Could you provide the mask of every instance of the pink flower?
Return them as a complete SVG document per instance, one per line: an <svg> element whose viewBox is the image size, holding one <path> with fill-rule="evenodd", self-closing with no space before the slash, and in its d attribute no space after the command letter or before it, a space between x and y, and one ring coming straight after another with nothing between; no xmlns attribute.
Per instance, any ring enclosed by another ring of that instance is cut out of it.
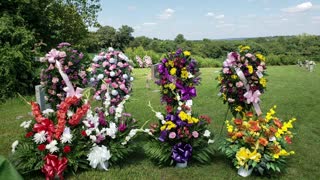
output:
<svg viewBox="0 0 320 180"><path fill-rule="evenodd" d="M176 137L176 133L174 132L170 132L169 134L169 138L172 139L174 139Z"/></svg>
<svg viewBox="0 0 320 180"><path fill-rule="evenodd" d="M125 84L121 84L120 87L121 90L125 90L126 89Z"/></svg>
<svg viewBox="0 0 320 180"><path fill-rule="evenodd" d="M115 110L113 106L112 106L109 108L109 112L111 115L115 113Z"/></svg>
<svg viewBox="0 0 320 180"><path fill-rule="evenodd" d="M121 69L123 67L123 63L122 62L118 62L117 64Z"/></svg>
<svg viewBox="0 0 320 180"><path fill-rule="evenodd" d="M103 91L107 89L107 86L104 84L101 85L101 90Z"/></svg>
<svg viewBox="0 0 320 180"><path fill-rule="evenodd" d="M58 55L61 59L62 58L66 57L66 52L62 51L60 51Z"/></svg>
<svg viewBox="0 0 320 180"><path fill-rule="evenodd" d="M52 83L54 83L54 84L58 82L59 80L59 78L55 77L52 78Z"/></svg>
<svg viewBox="0 0 320 180"><path fill-rule="evenodd" d="M104 67L105 67L109 65L109 62L105 61L102 63L103 68Z"/></svg>
<svg viewBox="0 0 320 180"><path fill-rule="evenodd" d="M111 71L115 69L116 69L116 65L113 65L109 67L110 72Z"/></svg>
<svg viewBox="0 0 320 180"><path fill-rule="evenodd" d="M232 102L236 101L234 99L230 98L228 98L228 102L232 103Z"/></svg>
<svg viewBox="0 0 320 180"><path fill-rule="evenodd" d="M243 83L244 82L240 81L236 83L236 87L239 87L237 88L242 87L243 87Z"/></svg>
<svg viewBox="0 0 320 180"><path fill-rule="evenodd" d="M118 88L118 84L114 82L112 84L113 89L114 88Z"/></svg>
<svg viewBox="0 0 320 180"><path fill-rule="evenodd" d="M223 68L223 72L224 74L228 74L229 72L229 68Z"/></svg>
<svg viewBox="0 0 320 180"><path fill-rule="evenodd" d="M263 72L263 67L262 66L258 66L257 69L259 72Z"/></svg>
<svg viewBox="0 0 320 180"><path fill-rule="evenodd" d="M198 138L199 134L197 131L194 131L193 130L192 135L194 138Z"/></svg>

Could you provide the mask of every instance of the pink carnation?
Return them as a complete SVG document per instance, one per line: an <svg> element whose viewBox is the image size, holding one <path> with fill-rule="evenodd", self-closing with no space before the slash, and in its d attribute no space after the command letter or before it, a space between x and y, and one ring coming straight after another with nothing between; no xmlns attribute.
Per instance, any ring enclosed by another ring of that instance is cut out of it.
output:
<svg viewBox="0 0 320 180"><path fill-rule="evenodd" d="M192 135L194 138L198 138L199 134L197 131L194 131L193 130Z"/></svg>
<svg viewBox="0 0 320 180"><path fill-rule="evenodd" d="M169 138L172 139L174 139L176 137L176 133L174 132L170 132L169 134Z"/></svg>

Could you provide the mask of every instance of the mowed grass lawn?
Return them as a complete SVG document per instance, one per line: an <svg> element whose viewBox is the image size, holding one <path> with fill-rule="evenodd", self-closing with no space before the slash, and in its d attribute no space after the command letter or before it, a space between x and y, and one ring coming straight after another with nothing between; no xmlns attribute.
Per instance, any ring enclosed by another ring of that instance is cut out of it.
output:
<svg viewBox="0 0 320 180"><path fill-rule="evenodd" d="M316 72L310 73L305 69L295 66L281 66L279 67L268 67L268 77L267 92L261 96L262 101L261 105L264 113L273 105L277 105L277 116L287 121L290 117L296 117L297 121L294 123L296 136L294 138L289 150L293 150L297 153L289 158L287 172L278 178L283 179L320 179L320 125L320 121L318 116L320 111L320 68L316 69ZM241 179L236 170L228 160L221 154L217 152L212 160L212 162L206 165L194 164L189 164L187 169L178 169L173 167L159 168L153 164L145 155L142 147L145 139L142 136L137 143L142 146L120 166L111 167L109 171L105 172L99 171L88 171L80 173L76 176L72 176L67 179L75 179ZM211 126L216 135L216 143L214 145L217 149L219 140L225 135L219 135L220 129L224 119L224 115L227 108L217 96L218 91L216 79L219 69L203 68L201 71L202 82L198 88L198 96L194 100L193 111L202 114L206 114L213 118ZM24 132L19 126L22 121L30 119L30 107L18 98L9 100L4 104L0 105L0 154L8 157L11 150L11 143L18 138L20 134ZM159 100L160 97L157 86L151 83L151 89L145 89L145 83L146 75L150 69L134 69L134 75L135 77L133 94L131 100L127 104L126 112L131 112L138 121L140 125L147 120L156 121L154 115L148 107L148 101L150 101L156 110L163 110ZM252 176L247 179L255 179L260 177ZM27 99L34 99L34 97L27 97Z"/></svg>

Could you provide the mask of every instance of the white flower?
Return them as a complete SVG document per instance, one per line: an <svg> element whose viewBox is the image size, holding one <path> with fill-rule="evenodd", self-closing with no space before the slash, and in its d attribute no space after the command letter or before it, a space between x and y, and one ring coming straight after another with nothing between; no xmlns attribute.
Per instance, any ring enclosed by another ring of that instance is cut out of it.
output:
<svg viewBox="0 0 320 180"><path fill-rule="evenodd" d="M130 135L130 139L131 138L136 135L137 131L137 129L131 129L131 130L128 135L129 137Z"/></svg>
<svg viewBox="0 0 320 180"><path fill-rule="evenodd" d="M129 60L127 56L122 53L121 52L118 56L122 59L126 61L128 61Z"/></svg>
<svg viewBox="0 0 320 180"><path fill-rule="evenodd" d="M128 75L126 74L124 74L122 75L123 79L128 79Z"/></svg>
<svg viewBox="0 0 320 180"><path fill-rule="evenodd" d="M25 121L20 124L20 127L22 127L26 129L29 128L32 121L33 120L28 120L30 121Z"/></svg>
<svg viewBox="0 0 320 180"><path fill-rule="evenodd" d="M132 77L130 77L130 81L133 81L135 79Z"/></svg>
<svg viewBox="0 0 320 180"><path fill-rule="evenodd" d="M110 73L110 77L114 77L116 75L114 71L111 71Z"/></svg>
<svg viewBox="0 0 320 180"><path fill-rule="evenodd" d="M125 138L125 142L126 140L127 142L132 138L130 136L126 136Z"/></svg>
<svg viewBox="0 0 320 180"><path fill-rule="evenodd" d="M101 58L101 57L96 55L93 59L94 62L96 62L100 60Z"/></svg>
<svg viewBox="0 0 320 180"><path fill-rule="evenodd" d="M98 81L99 80L104 78L104 75L103 74L99 74L97 77Z"/></svg>
<svg viewBox="0 0 320 180"><path fill-rule="evenodd" d="M153 135L151 131L149 130L151 129L144 129L144 132L150 134L148 135Z"/></svg>
<svg viewBox="0 0 320 180"><path fill-rule="evenodd" d="M208 144L214 143L214 140L210 139L208 140Z"/></svg>
<svg viewBox="0 0 320 180"><path fill-rule="evenodd" d="M40 144L46 141L46 138L47 132L43 131L40 132L35 134L33 138L34 141L38 144Z"/></svg>
<svg viewBox="0 0 320 180"><path fill-rule="evenodd" d="M109 129L108 127L107 130L106 134L112 138L113 140L116 136L117 130L116 124L113 122L111 122L110 125Z"/></svg>
<svg viewBox="0 0 320 180"><path fill-rule="evenodd" d="M120 144L122 145L126 145L127 143L127 141L125 141Z"/></svg>
<svg viewBox="0 0 320 180"><path fill-rule="evenodd" d="M206 137L210 137L211 133L209 130L205 130L204 135L202 136Z"/></svg>
<svg viewBox="0 0 320 180"><path fill-rule="evenodd" d="M67 115L69 118L75 113L70 110L67 111Z"/></svg>
<svg viewBox="0 0 320 180"><path fill-rule="evenodd" d="M192 75L189 71L188 74L188 78L190 79L194 77L194 75Z"/></svg>
<svg viewBox="0 0 320 180"><path fill-rule="evenodd" d="M93 168L96 168L100 166L102 169L107 170L106 164L107 164L109 159L111 158L111 154L109 150L103 144L100 148L100 146L94 146L91 150L91 152L87 155L88 159L86 159L90 162L90 166Z"/></svg>
<svg viewBox="0 0 320 180"><path fill-rule="evenodd" d="M108 52L113 52L115 50L111 47L109 47L108 50Z"/></svg>
<svg viewBox="0 0 320 180"><path fill-rule="evenodd" d="M98 95L94 97L96 98L95 99L99 101L100 99L101 101L101 97Z"/></svg>
<svg viewBox="0 0 320 180"><path fill-rule="evenodd" d="M156 112L156 116L158 119L163 121L164 119L164 117L161 112Z"/></svg>
<svg viewBox="0 0 320 180"><path fill-rule="evenodd" d="M113 58L110 58L109 62L112 64L118 63L117 62L117 60Z"/></svg>
<svg viewBox="0 0 320 180"><path fill-rule="evenodd" d="M95 78L93 76L91 79L90 77L90 82L94 82L95 80Z"/></svg>
<svg viewBox="0 0 320 180"><path fill-rule="evenodd" d="M62 143L68 143L66 142L71 143L72 141L72 137L73 137L71 133L70 132L70 128L69 127L65 127L64 131L60 139Z"/></svg>
<svg viewBox="0 0 320 180"><path fill-rule="evenodd" d="M276 141L276 140L275 136L271 136L273 137L269 137L269 141Z"/></svg>
<svg viewBox="0 0 320 180"><path fill-rule="evenodd" d="M48 116L50 113L54 113L55 111L52 109L49 108L42 111L43 114Z"/></svg>
<svg viewBox="0 0 320 180"><path fill-rule="evenodd" d="M13 142L12 145L12 153L15 153L16 148L19 143L19 141L17 140Z"/></svg>
<svg viewBox="0 0 320 180"><path fill-rule="evenodd" d="M118 95L118 91L116 90L112 90L111 93L113 96L117 96Z"/></svg>
<svg viewBox="0 0 320 180"><path fill-rule="evenodd" d="M93 141L91 142L96 142L97 138L95 137L97 136L91 135L88 137Z"/></svg>
<svg viewBox="0 0 320 180"><path fill-rule="evenodd" d="M56 140L51 141L48 145L47 143L46 148L47 149L51 152L49 153L53 153L59 150L57 146L56 145L58 144Z"/></svg>

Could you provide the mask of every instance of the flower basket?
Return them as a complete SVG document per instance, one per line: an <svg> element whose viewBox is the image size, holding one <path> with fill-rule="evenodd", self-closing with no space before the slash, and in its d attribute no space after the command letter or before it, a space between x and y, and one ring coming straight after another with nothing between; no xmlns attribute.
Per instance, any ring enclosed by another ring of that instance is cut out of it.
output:
<svg viewBox="0 0 320 180"><path fill-rule="evenodd" d="M253 168L247 169L243 167L240 167L238 170L238 175L242 176L243 177L247 177L251 175Z"/></svg>

